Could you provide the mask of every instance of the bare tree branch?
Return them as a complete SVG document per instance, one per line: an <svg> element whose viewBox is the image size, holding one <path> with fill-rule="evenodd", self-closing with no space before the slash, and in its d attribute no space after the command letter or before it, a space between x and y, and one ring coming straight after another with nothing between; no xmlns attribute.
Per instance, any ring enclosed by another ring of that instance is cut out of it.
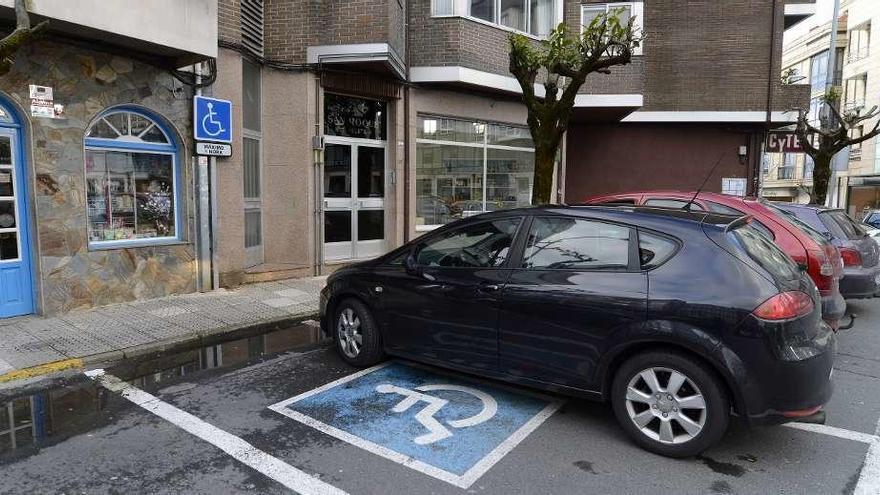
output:
<svg viewBox="0 0 880 495"><path fill-rule="evenodd" d="M48 25L48 21L43 21L32 27L30 22L29 7L29 0L15 0L16 29L0 40L0 75L4 75L10 71L14 61L11 56L20 49L20 47L41 35Z"/></svg>

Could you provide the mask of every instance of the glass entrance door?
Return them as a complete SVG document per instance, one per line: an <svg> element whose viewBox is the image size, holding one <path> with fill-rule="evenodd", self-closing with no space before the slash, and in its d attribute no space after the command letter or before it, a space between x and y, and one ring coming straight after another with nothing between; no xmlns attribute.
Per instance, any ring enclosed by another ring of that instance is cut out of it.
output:
<svg viewBox="0 0 880 495"><path fill-rule="evenodd" d="M30 251L28 245L28 216L26 210L28 204L25 198L26 191L24 185L24 165L19 163L17 151L17 130L0 129L0 318L32 313L34 309L32 278L30 263Z"/></svg>
<svg viewBox="0 0 880 495"><path fill-rule="evenodd" d="M385 158L386 150L384 142L369 142L363 140L328 137L325 149L323 194L324 202L324 260L329 261L372 258L385 252L385 216Z"/></svg>

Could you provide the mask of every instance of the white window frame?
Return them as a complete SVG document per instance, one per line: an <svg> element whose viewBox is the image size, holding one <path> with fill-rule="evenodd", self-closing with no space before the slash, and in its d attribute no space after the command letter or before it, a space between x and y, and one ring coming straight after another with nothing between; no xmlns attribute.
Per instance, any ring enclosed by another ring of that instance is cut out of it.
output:
<svg viewBox="0 0 880 495"><path fill-rule="evenodd" d="M488 21L484 19L472 16L470 12L470 0L431 0L431 16L437 18L459 17L500 29L521 34L534 39L546 39L546 36L537 35L530 33L526 30L521 30L509 27L500 23L500 0L492 0L493 4L493 21ZM563 11L564 9L564 0L554 0L554 28L564 21ZM531 24L531 12L529 0L522 0L525 14L525 26L527 30ZM452 6L452 12L437 14L437 5L441 2L445 4L451 2Z"/></svg>
<svg viewBox="0 0 880 495"><path fill-rule="evenodd" d="M488 132L483 131L483 141L470 143L427 138L416 138L416 144L430 144L477 148L483 150L482 169L482 197L483 211L486 212L486 200L488 177L488 154L490 149L528 152L535 153L535 147L523 147L488 144ZM446 118L469 121L487 126L496 125L526 129L520 125L501 122L476 119L470 119L454 116L426 113L419 113L417 117L429 118L434 117L439 119ZM416 232L428 232L447 224L423 224L415 226ZM418 182L418 163L415 163L415 178ZM436 193L436 175L432 187ZM534 189L534 172L531 183ZM420 192L416 188L416 200Z"/></svg>
<svg viewBox="0 0 880 495"><path fill-rule="evenodd" d="M586 3L581 4L580 13L580 32L583 33L585 26L584 12L588 10L598 10L604 7L606 14L615 8L626 7L630 8L631 17L635 19L633 27L635 35L642 35L644 28L644 2L640 1L631 1L629 2ZM641 42L633 51L633 55L642 55L644 50Z"/></svg>

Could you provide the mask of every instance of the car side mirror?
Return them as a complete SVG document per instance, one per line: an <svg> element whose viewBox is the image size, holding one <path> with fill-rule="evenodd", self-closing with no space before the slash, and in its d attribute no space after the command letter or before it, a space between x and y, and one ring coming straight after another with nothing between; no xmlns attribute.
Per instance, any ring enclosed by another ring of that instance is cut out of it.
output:
<svg viewBox="0 0 880 495"><path fill-rule="evenodd" d="M411 275L418 275L420 271L417 263L416 258L414 253L410 253L404 260L404 267L407 273Z"/></svg>
<svg viewBox="0 0 880 495"><path fill-rule="evenodd" d="M798 263L797 265L801 273L806 273L808 269L808 265L803 263Z"/></svg>

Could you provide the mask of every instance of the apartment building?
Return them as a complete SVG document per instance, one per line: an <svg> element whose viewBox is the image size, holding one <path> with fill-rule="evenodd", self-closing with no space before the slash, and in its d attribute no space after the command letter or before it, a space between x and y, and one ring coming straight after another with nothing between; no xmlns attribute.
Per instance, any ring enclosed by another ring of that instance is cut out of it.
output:
<svg viewBox="0 0 880 495"><path fill-rule="evenodd" d="M845 110L860 109L868 112L874 105L880 105L880 55L872 46L872 26L880 24L880 4L870 0L842 0L836 51L836 69L832 83L841 93L841 107ZM857 219L866 209L880 208L880 156L878 156L876 139L871 139L842 152L838 157L828 192L828 204L844 208ZM812 119L817 121L821 106L819 99L825 91L831 22L811 29L809 33L788 43L783 52L783 74L794 75L794 84L809 84L811 89L809 112ZM764 171L763 196L784 201L807 202L812 185L812 163L810 158L801 153L768 154ZM852 136L857 138L876 124L876 119L871 119L853 131Z"/></svg>
<svg viewBox="0 0 880 495"><path fill-rule="evenodd" d="M534 155L518 84L508 72L508 36L515 31L539 40L561 21L577 31L596 14L620 7L648 36L630 65L613 69L610 75L591 75L577 99L574 119L556 175L557 199L575 202L588 194L654 187L697 188L716 162L720 163L705 188L720 192L725 178L739 183L738 193L755 192L765 130L794 121L786 110L808 101L808 88L780 84L783 30L814 12L814 0L690 2L685 0L606 2L571 0L361 0L355 2L271 0L220 0L218 78L212 94L234 100L237 127L233 157L220 160L219 256L221 285L325 272L350 261L372 257L455 219L486 211L529 204L533 182Z"/></svg>
<svg viewBox="0 0 880 495"><path fill-rule="evenodd" d="M0 79L0 318L32 313L54 314L84 307L193 291L196 281L191 163L192 88L174 77L172 70L216 57L217 10L215 0L155 0L138 3L89 0L42 0L32 3L33 22L50 21L45 35L17 52L10 72ZM13 0L0 0L0 19L9 33L14 25Z"/></svg>
<svg viewBox="0 0 880 495"><path fill-rule="evenodd" d="M834 87L843 90L843 74L847 59L848 31L848 16L843 10L838 23L835 53L835 74L828 74L832 23L830 22L814 27L807 33L786 44L783 51L783 83L809 88L809 104L800 107L807 112L813 124L819 126L819 116L822 106L821 98L825 95L829 82ZM761 195L771 200L800 203L809 203L812 187L813 164L811 158L803 153L767 153L762 162L762 186Z"/></svg>

